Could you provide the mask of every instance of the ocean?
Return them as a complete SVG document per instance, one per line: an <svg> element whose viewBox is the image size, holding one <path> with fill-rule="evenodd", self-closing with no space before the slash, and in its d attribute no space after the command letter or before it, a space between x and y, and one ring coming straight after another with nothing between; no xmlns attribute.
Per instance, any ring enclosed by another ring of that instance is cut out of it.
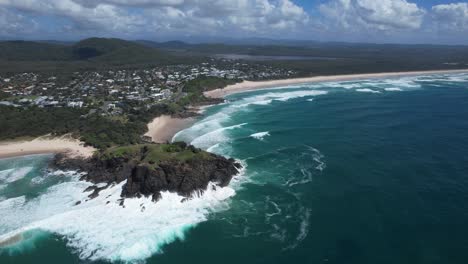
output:
<svg viewBox="0 0 468 264"><path fill-rule="evenodd" d="M77 173L46 170L50 155L39 155L0 160L0 241L10 237L21 242L0 248L0 263L208 263L325 263L329 264L422 263L466 264L468 257L468 74L448 74L384 79L306 84L230 95L226 103L209 108L193 126L178 133L173 140L191 143L198 147L239 160L245 167L227 188L211 188L203 194L187 202L175 194L165 193L161 201L155 204L145 198L128 201L125 208L117 206L120 185L106 190L96 199L87 201L83 190L90 184L79 181ZM86 201L75 205L78 200Z"/></svg>

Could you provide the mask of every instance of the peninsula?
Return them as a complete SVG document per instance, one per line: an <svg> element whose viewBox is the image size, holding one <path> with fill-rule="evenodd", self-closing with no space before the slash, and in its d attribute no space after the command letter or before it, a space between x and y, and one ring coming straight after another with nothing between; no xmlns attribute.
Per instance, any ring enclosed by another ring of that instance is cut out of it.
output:
<svg viewBox="0 0 468 264"><path fill-rule="evenodd" d="M162 191L174 192L189 198L195 193L205 191L210 181L221 187L227 186L234 175L238 173L241 165L233 159L229 159L201 150L182 142L170 144L144 144L111 148L96 155L90 159L72 158L62 155L57 155L52 163L54 167L68 170L73 169L86 172L82 179L97 184L85 191L91 192L88 198L95 198L101 190L113 184L126 181L122 189L121 198L128 198L150 196L154 202L160 199ZM98 187L103 183L105 187Z"/></svg>

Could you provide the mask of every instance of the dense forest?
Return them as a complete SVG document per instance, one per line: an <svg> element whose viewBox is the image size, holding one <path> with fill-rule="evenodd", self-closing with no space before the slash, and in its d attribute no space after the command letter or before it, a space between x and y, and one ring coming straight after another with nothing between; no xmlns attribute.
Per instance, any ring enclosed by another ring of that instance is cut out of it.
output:
<svg viewBox="0 0 468 264"><path fill-rule="evenodd" d="M81 71L111 69L135 69L146 68L155 66L179 64L193 64L203 62L202 56L181 56L176 53L146 46L135 42L118 39L94 38L90 38L75 43L67 44L26 41L6 41L0 42L0 74L12 74L20 72L37 72L60 73L67 73L75 71Z"/></svg>

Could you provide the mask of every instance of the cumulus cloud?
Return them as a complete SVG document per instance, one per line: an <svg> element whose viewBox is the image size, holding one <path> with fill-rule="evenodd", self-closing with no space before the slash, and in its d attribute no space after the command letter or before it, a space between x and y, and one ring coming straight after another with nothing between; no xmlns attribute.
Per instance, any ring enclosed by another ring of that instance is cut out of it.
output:
<svg viewBox="0 0 468 264"><path fill-rule="evenodd" d="M350 30L361 30L365 29L370 30L388 31L393 30L405 30L418 29L421 27L425 13L425 10L412 3L405 0L381 0L377 1L373 0L332 0L324 4L320 5L319 9L327 20L329 26L337 27Z"/></svg>
<svg viewBox="0 0 468 264"><path fill-rule="evenodd" d="M450 42L467 43L468 39L462 34L468 30L468 2L435 5L426 10L410 0L325 0L315 6L310 14L292 0L0 0L0 37L20 35L21 37L38 38L44 32L48 32L50 36L76 38L91 36L110 36L132 38L176 38L182 36L256 37L318 39L325 40L375 41L380 42L393 41L416 42L420 39L431 39L434 43L443 38Z"/></svg>
<svg viewBox="0 0 468 264"><path fill-rule="evenodd" d="M196 34L200 35L231 32L235 34L245 33L266 34L274 30L294 30L298 25L302 25L308 21L308 16L302 7L297 6L289 0L240 0L236 1L214 0L106 0L99 1L90 0L0 0L0 6L25 12L36 13L67 18L74 22L76 30L100 30L111 32L134 34L153 33L161 34L178 32L184 34Z"/></svg>
<svg viewBox="0 0 468 264"><path fill-rule="evenodd" d="M0 0L0 5L5 7L27 13L68 18L74 23L77 30L95 30L126 31L134 29L142 23L141 19L135 16L128 15L125 11L111 5L105 4L101 4L91 8L91 7L84 6L72 0Z"/></svg>
<svg viewBox="0 0 468 264"><path fill-rule="evenodd" d="M72 0L76 3L90 7L94 7L101 4L107 4L119 6L130 6L137 7L158 6L175 6L183 4L186 1L182 0L103 0L99 1L93 0Z"/></svg>
<svg viewBox="0 0 468 264"><path fill-rule="evenodd" d="M287 31L293 31L307 22L309 18L307 13L300 7L296 5L289 0L243 0L235 1L213 0L186 0L183 5L173 6L169 6L162 8L157 7L146 10L154 29L159 30L163 30L185 34L230 34L234 36L238 34L247 34L266 35L278 31L282 32Z"/></svg>
<svg viewBox="0 0 468 264"><path fill-rule="evenodd" d="M432 13L433 25L438 29L452 31L468 31L468 3L453 3L449 4L436 5L432 7Z"/></svg>

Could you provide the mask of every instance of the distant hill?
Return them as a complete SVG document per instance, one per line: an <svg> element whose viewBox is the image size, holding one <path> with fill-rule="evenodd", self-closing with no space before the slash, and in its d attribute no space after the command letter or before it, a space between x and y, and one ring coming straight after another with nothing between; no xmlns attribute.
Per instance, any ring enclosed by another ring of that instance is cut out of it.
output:
<svg viewBox="0 0 468 264"><path fill-rule="evenodd" d="M180 41L156 42L144 40L132 41L110 38L90 38L77 42L41 41L8 41L0 42L0 73L10 74L28 71L67 72L83 70L97 70L113 68L145 68L153 66L183 64L194 64L208 61L206 58L218 54L238 54L254 56L298 56L306 58L301 60L284 60L258 61L254 62L278 68L294 70L304 76L313 75L373 72L466 68L468 67L468 46L415 45L342 43L334 42L328 43L308 41L273 41L266 39L254 39L250 41L253 45L247 45L248 41L241 44L210 43L202 44L196 44Z"/></svg>
<svg viewBox="0 0 468 264"><path fill-rule="evenodd" d="M80 60L90 60L98 62L113 63L135 63L152 62L160 64L170 64L179 60L179 59L165 51L160 50L153 47L149 47L136 42L127 41L119 39L90 38L79 42L72 46L73 58Z"/></svg>
<svg viewBox="0 0 468 264"><path fill-rule="evenodd" d="M70 60L71 58L70 48L63 45L46 43L35 42L29 41L7 41L3 42L0 42L0 60L13 61L57 61Z"/></svg>
<svg viewBox="0 0 468 264"><path fill-rule="evenodd" d="M0 42L0 72L10 73L28 71L69 71L109 68L132 68L162 65L199 63L203 58L203 56L192 56L175 52L136 42L110 38L90 38L74 43L64 42L64 43L48 41L6 41Z"/></svg>
<svg viewBox="0 0 468 264"><path fill-rule="evenodd" d="M78 42L72 45L66 44L59 44L47 42L19 41L10 41L0 42L0 60L13 61L86 61L113 63L111 62L121 63L125 62L132 63L154 62L159 63L169 63L173 60L178 60L173 55L149 46L134 42L119 39L101 38L90 38Z"/></svg>
<svg viewBox="0 0 468 264"><path fill-rule="evenodd" d="M136 42L148 47L166 49L186 49L190 48L194 46L194 44L190 44L182 41L175 41L161 42L157 42L145 40L137 40Z"/></svg>

